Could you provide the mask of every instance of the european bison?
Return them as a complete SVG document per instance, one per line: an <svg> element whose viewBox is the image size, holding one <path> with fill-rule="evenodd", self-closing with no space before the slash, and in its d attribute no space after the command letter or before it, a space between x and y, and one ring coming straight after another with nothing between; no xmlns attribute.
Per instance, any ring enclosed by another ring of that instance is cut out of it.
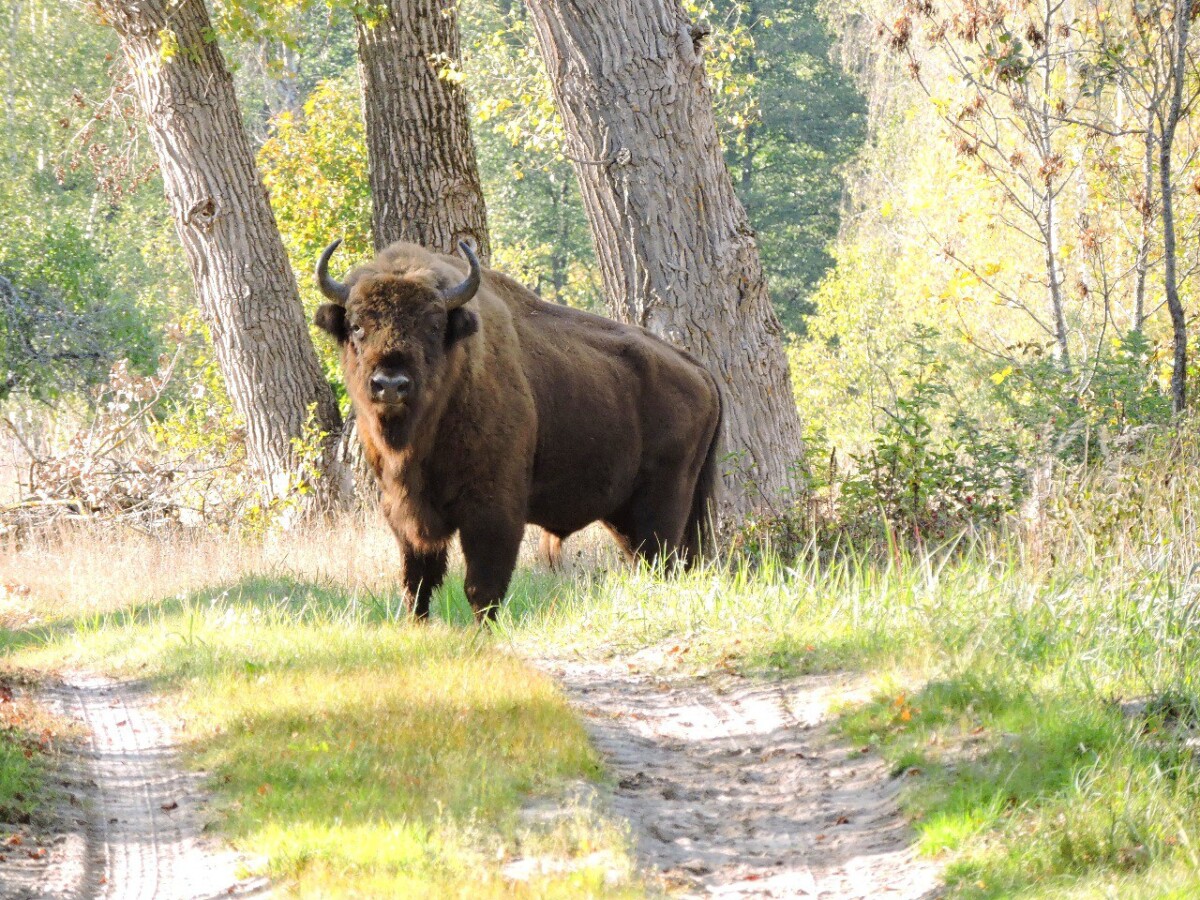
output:
<svg viewBox="0 0 1200 900"><path fill-rule="evenodd" d="M526 522L538 524L549 534L542 547L555 552L563 539L597 520L605 524L629 556L692 560L708 540L722 402L715 381L695 359L643 330L542 300L512 279L482 267L469 245L459 244L468 263L406 243L393 244L339 282L330 277L327 265L340 240L322 253L315 272L322 294L331 301L317 309L315 323L338 341L364 452L378 479L384 513L401 547L405 598L418 617L427 617L431 595L444 578L449 540L458 531L466 564L465 592L477 616L493 617L510 581Z"/></svg>

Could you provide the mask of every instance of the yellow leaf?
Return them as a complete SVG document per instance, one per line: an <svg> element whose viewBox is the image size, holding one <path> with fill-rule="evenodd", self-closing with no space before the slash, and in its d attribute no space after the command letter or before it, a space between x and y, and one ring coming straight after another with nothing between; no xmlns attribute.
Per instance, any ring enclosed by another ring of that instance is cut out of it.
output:
<svg viewBox="0 0 1200 900"><path fill-rule="evenodd" d="M179 50L179 45L178 38L175 32L169 28L165 28L159 32L160 44L160 56L163 62L170 62L177 54Z"/></svg>
<svg viewBox="0 0 1200 900"><path fill-rule="evenodd" d="M995 385L1001 385L1014 371L1012 366L1008 366L1002 370L991 375L991 379Z"/></svg>

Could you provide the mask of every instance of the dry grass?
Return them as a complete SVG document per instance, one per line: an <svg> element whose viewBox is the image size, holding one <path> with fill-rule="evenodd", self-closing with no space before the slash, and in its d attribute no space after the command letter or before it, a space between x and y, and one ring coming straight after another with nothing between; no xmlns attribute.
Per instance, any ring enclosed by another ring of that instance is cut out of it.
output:
<svg viewBox="0 0 1200 900"><path fill-rule="evenodd" d="M395 540L382 517L373 511L302 529L245 540L199 530L162 531L150 534L118 523L87 526L61 525L22 545L0 544L0 628L28 624L30 616L59 618L108 612L136 604L187 595L214 585L235 583L249 576L283 575L301 581L334 584L344 591L394 597L399 591L399 559ZM564 555L568 570L593 571L625 566L604 530L596 526L572 538ZM530 527L523 542L519 566L525 571L540 571L538 552L539 529ZM456 547L451 556L451 578L462 570L461 559Z"/></svg>

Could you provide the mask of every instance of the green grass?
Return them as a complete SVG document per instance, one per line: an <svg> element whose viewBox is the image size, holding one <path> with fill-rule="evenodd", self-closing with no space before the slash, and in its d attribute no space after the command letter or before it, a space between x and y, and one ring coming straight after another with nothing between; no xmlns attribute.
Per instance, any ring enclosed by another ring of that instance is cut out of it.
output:
<svg viewBox="0 0 1200 900"><path fill-rule="evenodd" d="M507 638L538 650L604 655L656 644L689 651L668 656L677 667L703 669L718 665L758 677L833 669L870 672L879 680L875 701L843 712L839 725L848 742L880 748L905 785L904 800L924 852L947 860L946 877L954 895L969 897L1114 896L1188 896L1200 893L1200 769L1189 741L1200 735L1200 615L1188 549L1130 558L1084 554L1036 565L1017 547L982 541L939 553L895 553L885 562L863 554L717 568L666 582L651 573L598 575L553 591L544 604L501 621ZM1155 697L1143 713L1132 716L1120 701Z"/></svg>
<svg viewBox="0 0 1200 900"><path fill-rule="evenodd" d="M0 666L0 845L14 835L20 835L30 824L39 825L47 819L46 812L54 800L49 778L55 756L77 733L71 723L52 714L35 702L30 681Z"/></svg>
<svg viewBox="0 0 1200 900"><path fill-rule="evenodd" d="M9 720L0 725L0 840L5 836L5 822L10 827L29 822L35 816L39 800L44 796L45 782L44 767L38 754L34 737L23 724Z"/></svg>

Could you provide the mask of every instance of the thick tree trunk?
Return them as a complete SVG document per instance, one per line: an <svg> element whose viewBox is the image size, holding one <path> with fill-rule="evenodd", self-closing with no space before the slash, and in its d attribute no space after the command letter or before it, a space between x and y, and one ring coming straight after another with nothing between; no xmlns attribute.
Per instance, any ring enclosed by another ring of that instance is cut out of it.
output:
<svg viewBox="0 0 1200 900"><path fill-rule="evenodd" d="M397 240L411 241L438 252L453 252L459 239L473 238L485 263L490 249L485 210L465 94L458 81L438 75L461 61L457 0L387 0L381 4L387 14L373 24L360 18L356 24L373 209L373 233L377 250Z"/></svg>
<svg viewBox="0 0 1200 900"><path fill-rule="evenodd" d="M160 167L167 197L190 267L204 320L210 329L217 359L237 414L245 421L248 461L277 496L298 469L293 442L309 422L333 436L341 427L335 399L317 361L290 266L242 122L230 74L216 44L204 0L97 0L98 10L119 36Z"/></svg>
<svg viewBox="0 0 1200 900"><path fill-rule="evenodd" d="M780 509L794 490L803 486L796 467L803 464L802 430L790 383L779 323L771 307L753 231L734 190L722 156L701 54L701 31L694 29L677 0L529 0L528 8L565 126L607 293L615 315L694 353L719 381L725 405L724 452L728 454L723 509L727 515L742 516L758 508Z"/></svg>
<svg viewBox="0 0 1200 900"><path fill-rule="evenodd" d="M374 245L378 251L398 239L416 243L438 252L455 253L458 240L472 238L484 263L490 257L490 240L466 97L459 83L438 74L461 62L457 0L388 0L373 9L372 19L356 19L360 78L367 145ZM360 449L353 418L347 422L339 453L352 474L355 496L368 505L376 499L375 480Z"/></svg>

